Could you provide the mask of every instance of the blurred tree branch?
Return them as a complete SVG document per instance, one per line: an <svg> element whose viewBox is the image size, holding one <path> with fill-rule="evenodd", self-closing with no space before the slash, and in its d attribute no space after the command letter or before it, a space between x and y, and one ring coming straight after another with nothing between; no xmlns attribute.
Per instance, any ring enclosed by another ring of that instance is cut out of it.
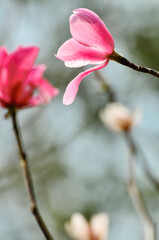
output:
<svg viewBox="0 0 159 240"><path fill-rule="evenodd" d="M128 177L128 181L127 185L129 194L135 210L136 211L143 226L144 236L144 240L156 240L156 233L155 226L149 213L142 196L136 184L135 177L135 158L139 149L138 147L137 149L137 145L131 136L129 131L125 131L122 136L124 136L129 150L128 169L129 170ZM112 88L110 84L103 78L99 71L97 72L96 70L95 74L96 78L100 81L102 89L108 94L108 102L114 102L118 101L117 98L116 93ZM150 172L148 169L147 162L144 161L144 169L147 175L154 184L154 185L158 187L159 185L159 184L152 174ZM142 154L142 163L145 158L142 152L141 150L139 154Z"/></svg>
<svg viewBox="0 0 159 240"><path fill-rule="evenodd" d="M129 168L129 179L127 185L129 194L134 207L143 226L144 236L144 240L156 240L156 231L155 226L146 206L143 198L136 184L135 177L135 160L137 152L135 151L137 150L135 145L131 137L129 132L127 133L125 133L125 138L128 145L129 151L129 157L128 161L129 165L128 170Z"/></svg>

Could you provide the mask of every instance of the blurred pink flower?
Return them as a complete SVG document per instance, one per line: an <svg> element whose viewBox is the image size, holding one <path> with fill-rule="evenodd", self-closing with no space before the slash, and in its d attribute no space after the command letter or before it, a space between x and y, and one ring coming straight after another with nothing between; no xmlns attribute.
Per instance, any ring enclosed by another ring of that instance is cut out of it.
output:
<svg viewBox="0 0 159 240"><path fill-rule="evenodd" d="M98 65L87 70L82 72L69 83L65 92L63 99L63 104L67 105L71 104L74 100L78 91L79 85L82 79L93 71L95 71L105 67L109 61L109 57L112 53L114 49L114 42L112 37L105 25L103 21L99 17L99 16L92 11L88 9L82 8L74 10L70 18L70 31L73 37L65 42L58 50L56 57L65 62L66 67L80 67L85 66L89 64L93 64Z"/></svg>
<svg viewBox="0 0 159 240"><path fill-rule="evenodd" d="M93 216L90 220L90 222L87 221L84 216L80 213L74 213L71 217L70 221L65 223L65 229L72 239L79 240L106 240L108 235L108 231L109 219L108 215L105 213L101 213L94 215Z"/></svg>
<svg viewBox="0 0 159 240"><path fill-rule="evenodd" d="M10 54L9 55L4 47L0 47L0 106L6 108L12 108L10 107L21 108L35 106L46 103L58 94L59 90L51 86L42 76L45 69L45 65L39 65L33 66L35 60L39 52L39 48L34 46L28 47L19 47L17 50Z"/></svg>
<svg viewBox="0 0 159 240"><path fill-rule="evenodd" d="M112 103L109 103L104 109L99 112L99 116L103 123L111 129L118 132L124 131L125 132L129 131L133 128L131 127L138 125L141 120L142 114L140 110L138 109L135 110L131 112L129 109L120 103L116 102Z"/></svg>

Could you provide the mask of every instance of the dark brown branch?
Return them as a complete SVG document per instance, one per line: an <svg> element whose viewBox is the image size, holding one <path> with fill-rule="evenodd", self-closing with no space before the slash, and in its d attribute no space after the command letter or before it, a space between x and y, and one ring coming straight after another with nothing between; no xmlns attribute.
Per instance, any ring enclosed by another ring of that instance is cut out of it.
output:
<svg viewBox="0 0 159 240"><path fill-rule="evenodd" d="M133 69L134 70L144 73L146 73L154 76L158 78L159 78L159 72L157 71L143 66L137 65L131 62L127 59L121 55L114 51L112 54L112 55L109 56L109 59L117 62L123 65Z"/></svg>
<svg viewBox="0 0 159 240"><path fill-rule="evenodd" d="M23 146L21 137L20 133L20 129L19 129L17 120L16 115L16 110L12 109L10 112L14 131L18 146L20 155L20 163L25 177L26 183L28 190L30 201L30 207L31 211L35 218L40 228L44 235L47 240L53 240L53 238L49 232L46 226L44 221L41 216L37 205L34 188L30 170L28 163L27 157Z"/></svg>

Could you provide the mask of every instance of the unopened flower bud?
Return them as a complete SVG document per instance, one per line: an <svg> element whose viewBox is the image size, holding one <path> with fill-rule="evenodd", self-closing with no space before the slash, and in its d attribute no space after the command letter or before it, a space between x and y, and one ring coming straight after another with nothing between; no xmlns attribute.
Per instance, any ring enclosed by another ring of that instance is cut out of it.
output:
<svg viewBox="0 0 159 240"><path fill-rule="evenodd" d="M107 214L105 213L101 213L93 216L90 220L90 222L88 222L82 214L78 213L74 213L71 217L70 221L65 223L65 229L68 234L72 239L79 240L105 240L107 239L108 231L109 218Z"/></svg>
<svg viewBox="0 0 159 240"><path fill-rule="evenodd" d="M123 105L117 102L115 103L111 103L106 106L106 108L100 111L99 116L103 123L111 129L118 132L122 131L126 132L131 130L132 127L138 125L141 119L141 111L137 110L131 111Z"/></svg>

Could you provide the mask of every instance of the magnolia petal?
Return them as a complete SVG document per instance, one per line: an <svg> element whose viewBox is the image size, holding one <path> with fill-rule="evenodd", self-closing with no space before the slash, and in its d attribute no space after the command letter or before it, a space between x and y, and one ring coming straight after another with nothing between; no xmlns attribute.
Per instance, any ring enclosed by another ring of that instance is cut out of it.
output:
<svg viewBox="0 0 159 240"><path fill-rule="evenodd" d="M76 40L72 38L68 40L59 48L56 57L65 62L65 65L68 67L78 67L85 66L89 64L99 64L105 60L106 58L105 53L102 51L96 48L90 47L85 46L76 41Z"/></svg>
<svg viewBox="0 0 159 240"><path fill-rule="evenodd" d="M6 95L8 92L8 81L7 83L8 77L8 72L6 66L5 68L5 63L8 55L7 52L6 48L4 47L0 47L0 90L1 94L5 93Z"/></svg>
<svg viewBox="0 0 159 240"><path fill-rule="evenodd" d="M17 68L22 70L25 69L30 69L33 65L36 58L39 52L39 48L35 46L30 46L28 47L20 47L15 51L11 54L10 55L8 59L8 66L11 67L12 67L12 63L14 65L16 65L16 70Z"/></svg>
<svg viewBox="0 0 159 240"><path fill-rule="evenodd" d="M59 90L51 85L46 79L33 78L26 81L22 84L17 84L15 88L13 93L12 100L14 103L14 104L20 108L32 106L35 106L48 103L51 99L52 98L56 96L59 92ZM36 77L38 76L33 75Z"/></svg>
<svg viewBox="0 0 159 240"><path fill-rule="evenodd" d="M37 86L35 85L34 87L37 91L37 96L31 98L28 104L30 106L35 106L48 103L51 99L59 94L59 89L58 89L54 87L45 79L40 79L37 84Z"/></svg>
<svg viewBox="0 0 159 240"><path fill-rule="evenodd" d="M15 51L11 54L8 57L6 65L8 69L8 79L11 83L12 86L11 87L18 83L17 82L21 81L25 78L27 73L32 67L39 51L39 48L34 46L30 47L20 47Z"/></svg>
<svg viewBox="0 0 159 240"><path fill-rule="evenodd" d="M47 103L50 99L58 94L59 90L51 86L46 80L42 78L43 73L46 68L45 65L38 65L33 67L34 62L37 55L39 51L39 47L30 46L32 47L20 47L12 53L8 55L6 49L3 47L0 48L0 106L2 107L6 107L6 108L14 106L18 108L22 108L30 106L35 106L40 104Z"/></svg>
<svg viewBox="0 0 159 240"><path fill-rule="evenodd" d="M42 76L46 68L46 66L42 64L40 65L38 65L29 70L28 74L27 75L26 79L23 80L23 84L20 83L22 82L18 82L12 90L13 94L12 98L14 98L17 105L18 104L25 105L29 101L37 87L39 88L39 87L41 83L43 87L43 85Z"/></svg>
<svg viewBox="0 0 159 240"><path fill-rule="evenodd" d="M6 67L1 67L0 70L0 91L2 92L6 92L4 93L8 94L8 72Z"/></svg>
<svg viewBox="0 0 159 240"><path fill-rule="evenodd" d="M90 223L93 234L95 238L95 239L102 240L106 240L108 236L108 232L109 218L108 214L107 214L103 212L93 216L91 219Z"/></svg>
<svg viewBox="0 0 159 240"><path fill-rule="evenodd" d="M104 23L99 17L99 16L92 11L84 8L80 8L75 10L74 9L73 13L70 18L70 30L72 35L74 39L80 43L90 47L95 47L104 51L106 57L113 53L114 47L114 41L110 33Z"/></svg>
<svg viewBox="0 0 159 240"><path fill-rule="evenodd" d="M9 106L10 100L10 96L9 96L1 91L0 92L0 106L3 107Z"/></svg>
<svg viewBox="0 0 159 240"><path fill-rule="evenodd" d="M27 82L33 81L33 78L36 82L36 80L42 78L42 76L44 72L46 69L46 65L42 64L38 65L37 65L32 68L29 72L27 76Z"/></svg>
<svg viewBox="0 0 159 240"><path fill-rule="evenodd" d="M111 103L107 104L106 108L100 111L99 116L103 123L107 126L112 130L119 132L124 131L129 131L133 124L133 117L131 111L126 107L120 103L118 102L113 102L115 103Z"/></svg>
<svg viewBox="0 0 159 240"><path fill-rule="evenodd" d="M18 108L22 108L28 106L28 103L32 97L35 89L33 88L35 87L29 86L27 84L27 86L19 84L17 84L12 92L12 103L18 107Z"/></svg>
<svg viewBox="0 0 159 240"><path fill-rule="evenodd" d="M69 83L65 91L63 99L63 104L68 105L72 104L75 99L77 93L79 88L79 86L83 78L85 77L93 71L95 71L105 67L108 64L109 60L110 59L106 59L106 61L100 65L94 67L87 70L83 72L82 72Z"/></svg>
<svg viewBox="0 0 159 240"><path fill-rule="evenodd" d="M8 56L7 51L5 47L0 47L0 65L1 67L5 65L6 60L7 56Z"/></svg>
<svg viewBox="0 0 159 240"><path fill-rule="evenodd" d="M132 125L134 126L138 126L142 119L143 111L142 113L141 109L138 108L136 109L132 112Z"/></svg>
<svg viewBox="0 0 159 240"><path fill-rule="evenodd" d="M70 222L66 222L65 227L65 229L70 236L72 238L76 240L89 240L90 238L89 226L87 221L84 216L80 213L74 213L71 218Z"/></svg>
<svg viewBox="0 0 159 240"><path fill-rule="evenodd" d="M10 95L12 96L12 99L16 105L20 106L27 105L34 92L35 89L40 85L39 81L41 81L42 76L46 68L46 66L42 64L40 65L38 65L29 70L29 71L26 76L26 77L23 81L23 85L21 81L15 81L14 87L12 84L12 87Z"/></svg>

